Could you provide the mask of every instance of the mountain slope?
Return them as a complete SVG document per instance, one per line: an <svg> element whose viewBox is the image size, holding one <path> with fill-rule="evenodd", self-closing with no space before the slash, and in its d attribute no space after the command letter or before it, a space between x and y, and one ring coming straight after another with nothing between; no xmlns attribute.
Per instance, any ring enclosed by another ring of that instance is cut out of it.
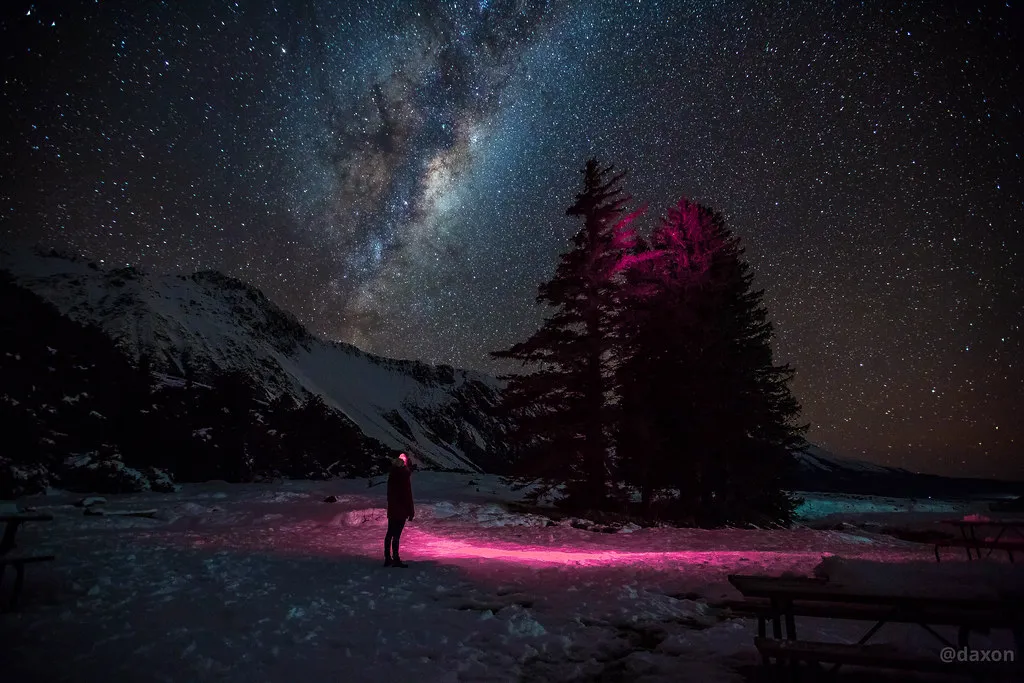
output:
<svg viewBox="0 0 1024 683"><path fill-rule="evenodd" d="M794 455L796 466L787 483L790 489L805 491L843 493L905 497L952 497L993 496L1008 494L1019 495L1024 492L1024 483L967 478L958 478L918 473L901 468L879 465L867 462L839 457L822 448L813 445Z"/></svg>
<svg viewBox="0 0 1024 683"><path fill-rule="evenodd" d="M498 381L482 373L376 357L347 344L325 341L310 334L292 315L280 309L253 286L215 272L202 272L187 276L147 274L131 268L109 270L75 257L31 250L0 250L0 268L12 273L16 283L38 294L73 319L100 327L136 362L145 357L153 369L203 378L216 370L241 370L252 376L269 395L313 393L348 416L365 434L393 448L409 450L415 459L428 467L481 470L502 459L504 426L489 413L500 388Z"/></svg>
<svg viewBox="0 0 1024 683"><path fill-rule="evenodd" d="M810 445L803 451L795 454L798 468L806 472L831 473L835 475L880 474L904 475L913 473L901 468L890 467L862 461L840 457L818 446Z"/></svg>

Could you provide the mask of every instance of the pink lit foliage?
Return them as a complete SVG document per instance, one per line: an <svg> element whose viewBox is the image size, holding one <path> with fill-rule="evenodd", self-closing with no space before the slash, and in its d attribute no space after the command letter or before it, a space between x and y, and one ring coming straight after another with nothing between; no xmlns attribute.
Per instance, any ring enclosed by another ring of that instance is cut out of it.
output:
<svg viewBox="0 0 1024 683"><path fill-rule="evenodd" d="M624 273L631 279L630 292L634 297L647 298L665 290L702 285L707 279L714 253L723 246L714 214L700 205L684 198L668 211L652 234L650 245L639 243L639 248L631 248L638 243L631 228L628 233L632 239L627 243L630 250L618 263L618 272Z"/></svg>
<svg viewBox="0 0 1024 683"><path fill-rule="evenodd" d="M683 197L668 213L652 237L655 249L659 249L672 258L677 268L677 276L691 283L698 283L702 281L709 270L713 255L723 244L718 236L713 213L705 208Z"/></svg>
<svg viewBox="0 0 1024 683"><path fill-rule="evenodd" d="M633 253L638 242L636 231L632 224L638 218L645 214L647 210L645 206L621 218L613 227L611 242L611 251L619 256L608 276L612 277L645 260L644 255Z"/></svg>

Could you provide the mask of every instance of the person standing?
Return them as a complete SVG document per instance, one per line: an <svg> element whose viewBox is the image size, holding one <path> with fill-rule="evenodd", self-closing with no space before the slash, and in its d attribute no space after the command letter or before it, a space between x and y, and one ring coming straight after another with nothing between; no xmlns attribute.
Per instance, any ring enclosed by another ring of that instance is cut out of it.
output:
<svg viewBox="0 0 1024 683"><path fill-rule="evenodd" d="M388 525L384 543L385 557L384 566L405 568L409 566L401 561L399 551L399 540L406 521L414 519L414 508L411 484L411 472L408 461L408 456L402 452L395 460L392 465L387 484L387 511Z"/></svg>

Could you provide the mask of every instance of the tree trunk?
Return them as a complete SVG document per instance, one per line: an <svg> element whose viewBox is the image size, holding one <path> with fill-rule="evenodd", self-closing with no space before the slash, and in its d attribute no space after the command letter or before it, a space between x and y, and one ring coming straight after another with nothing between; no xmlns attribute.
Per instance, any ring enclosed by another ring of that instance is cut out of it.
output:
<svg viewBox="0 0 1024 683"><path fill-rule="evenodd" d="M652 491L647 473L645 471L641 489L641 513L644 519L650 520L651 518Z"/></svg>
<svg viewBox="0 0 1024 683"><path fill-rule="evenodd" d="M600 313L597 307L597 292L590 294L592 305L586 316L586 332L591 346L588 350L586 391L590 408L585 430L587 459L588 505L598 508L603 507L606 491L606 453L602 415L604 406L604 386L601 361L601 338Z"/></svg>

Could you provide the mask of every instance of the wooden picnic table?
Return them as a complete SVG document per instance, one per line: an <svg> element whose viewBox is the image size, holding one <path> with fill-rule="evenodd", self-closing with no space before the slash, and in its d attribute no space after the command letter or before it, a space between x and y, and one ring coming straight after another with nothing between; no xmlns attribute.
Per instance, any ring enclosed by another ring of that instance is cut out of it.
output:
<svg viewBox="0 0 1024 683"><path fill-rule="evenodd" d="M1024 612L1024 594L997 594L987 598L976 595L936 595L876 592L863 590L818 579L800 579L759 576L731 575L728 580L746 597L767 599L771 606L774 637L783 638L783 620L786 639L796 639L795 617L799 607L812 603L829 603L840 618L867 620L877 620L876 624L859 642L864 643L887 622L906 623L917 623L948 645L946 640L933 631L931 626L940 624L976 628L979 615L1002 617L1002 623L1011 623ZM840 609L850 605L860 605L861 609ZM826 614L830 608L826 607L816 611ZM872 606L879 609L863 609ZM931 625L927 621L935 618Z"/></svg>
<svg viewBox="0 0 1024 683"><path fill-rule="evenodd" d="M957 527L961 535L961 541L953 544L939 542L936 546L936 557L938 561L938 548L942 545L960 545L965 548L969 559L976 559L972 554L972 549L978 560L982 558L982 549L987 549L986 557L991 555L995 550L1006 550L1012 563L1013 559L1012 550L1024 551L1024 518L1006 519L952 519L942 520L942 523ZM994 538L979 538L978 533L979 528L990 528L998 530ZM1013 539L1002 540L1009 533Z"/></svg>
<svg viewBox="0 0 1024 683"><path fill-rule="evenodd" d="M881 653L867 642L887 623L917 624L948 647L966 648L969 631L996 628L1012 629L1018 652L1022 648L1021 633L1024 628L1024 593L997 590L988 595L950 595L891 593L834 583L824 579L739 575L729 575L729 581L747 600L747 611L758 616L758 636L755 641L767 665L769 656L831 656L836 670L843 662L907 668L915 661L925 669L940 662L893 653ZM835 619L876 622L855 644L827 644L797 641L796 616L811 616ZM952 626L958 629L957 645L953 645L935 629L939 626ZM766 638L764 618L772 620L772 639Z"/></svg>
<svg viewBox="0 0 1024 683"><path fill-rule="evenodd" d="M0 522L5 523L4 532L0 544L0 583L2 585L7 566L11 565L15 572L15 581L9 604L9 609L14 609L17 605L18 597L23 587L25 568L27 564L51 561L56 558L51 554L29 553L15 552L16 545L15 540L18 528L24 523L42 521L53 521L53 516L47 513L21 512L16 513L0 514Z"/></svg>
<svg viewBox="0 0 1024 683"><path fill-rule="evenodd" d="M15 541L17 531L21 524L28 522L45 521L53 521L53 516L48 513L21 512L10 514L0 514L0 522L4 523L5 527L2 539L0 539L0 555L7 553L16 546Z"/></svg>
<svg viewBox="0 0 1024 683"><path fill-rule="evenodd" d="M987 595L965 593L957 595L892 593L861 589L857 587L815 578L777 578L769 576L745 575L730 575L729 580L744 596L749 597L783 600L800 600L826 602L891 605L909 608L941 607L972 609L986 609L1008 606L1023 599L1024 593L995 591Z"/></svg>

